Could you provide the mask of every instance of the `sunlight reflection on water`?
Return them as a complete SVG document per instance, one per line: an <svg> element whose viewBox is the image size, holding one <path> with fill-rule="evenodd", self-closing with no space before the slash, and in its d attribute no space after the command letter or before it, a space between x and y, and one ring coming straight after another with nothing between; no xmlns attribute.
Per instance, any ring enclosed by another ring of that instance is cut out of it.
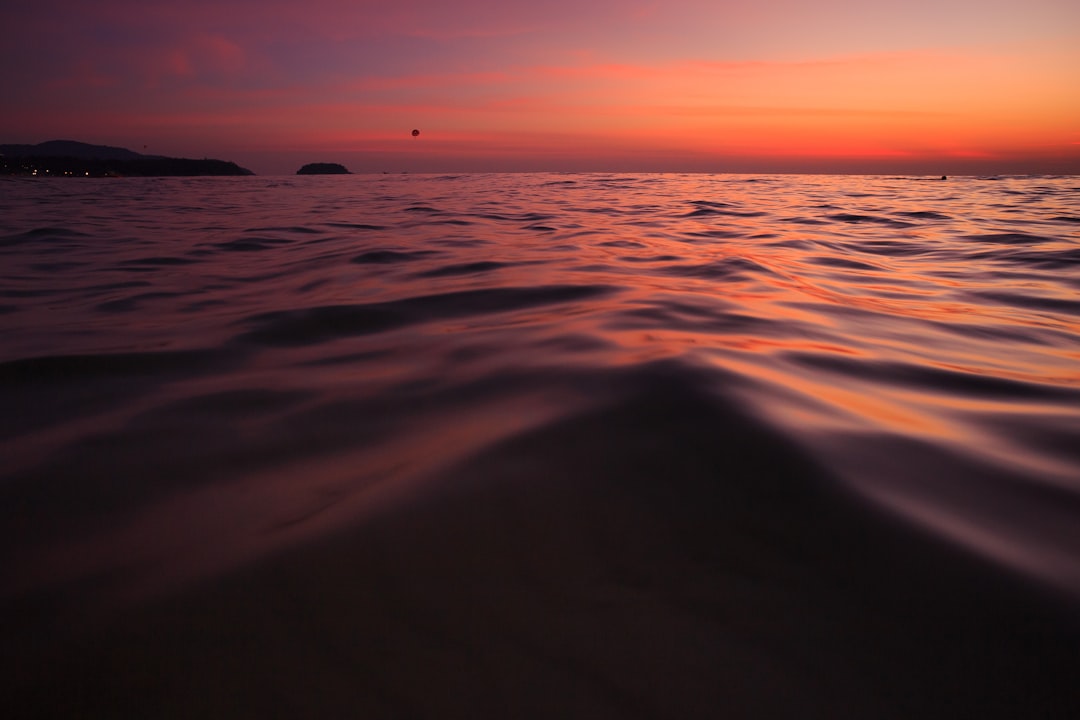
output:
<svg viewBox="0 0 1080 720"><path fill-rule="evenodd" d="M94 409L80 399L133 372L149 386L128 402L105 403L116 421L106 435L120 448L133 419L174 397L194 396L213 388L259 391L288 388L308 398L289 412L380 394L393 404L402 385L452 397L446 420L454 424L473 410L464 387L479 378L502 379L508 398L538 377L542 385L561 372L674 359L735 374L720 393L738 396L754 413L805 446L828 466L838 464L818 436L904 437L1012 470L1015 482L1077 488L1076 406L1080 385L1075 268L1080 259L1073 179L1035 178L914 182L907 178L571 175L481 175L280 179L125 180L112 183L6 182L3 233L5 358L15 381L53 358L91 357L101 366L80 377L81 361L44 381L70 383L63 389L22 385L24 403L59 403L41 411L30 438L104 470L119 461L110 452L82 449L105 425L91 422L73 435L64 429ZM128 367L112 372L107 359L116 353L204 353L204 366ZM1041 422L1057 440L1050 447L1009 429ZM257 454L262 443L255 428L221 453ZM15 427L4 454L18 461L28 431ZM352 450L355 442L342 432L339 443L321 443L316 456ZM847 480L860 488L873 470ZM943 502L941 514L967 511Z"/></svg>
<svg viewBox="0 0 1080 720"><path fill-rule="evenodd" d="M800 533L817 534L815 502L796 500L807 487L842 486L936 538L1080 599L1080 210L1076 178L955 178L943 183L880 176L538 175L75 180L0 180L0 404L0 545L11 599L55 593L84 608L161 593L305 543L436 502L447 487L519 486L481 476L533 479L504 509L479 517L505 537L543 544L556 528L585 528L596 512L578 495L541 523L523 498L572 491L565 477L598 489L613 536L633 547L637 533L617 525L668 492L648 521L675 528L692 505L743 507L737 521L766 529L721 536L717 548L774 533L790 512ZM798 557L802 542L780 534L777 541ZM757 495L778 477L786 491ZM773 449L743 458L743 446ZM554 469L537 477L538 461Z"/></svg>

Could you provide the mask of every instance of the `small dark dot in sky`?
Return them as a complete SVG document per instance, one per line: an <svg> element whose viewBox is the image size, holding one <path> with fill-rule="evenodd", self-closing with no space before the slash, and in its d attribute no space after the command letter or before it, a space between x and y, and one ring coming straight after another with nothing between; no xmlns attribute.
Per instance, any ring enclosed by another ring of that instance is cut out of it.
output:
<svg viewBox="0 0 1080 720"><path fill-rule="evenodd" d="M417 129L413 129L411 133L413 137L417 137L420 133L421 132Z"/></svg>

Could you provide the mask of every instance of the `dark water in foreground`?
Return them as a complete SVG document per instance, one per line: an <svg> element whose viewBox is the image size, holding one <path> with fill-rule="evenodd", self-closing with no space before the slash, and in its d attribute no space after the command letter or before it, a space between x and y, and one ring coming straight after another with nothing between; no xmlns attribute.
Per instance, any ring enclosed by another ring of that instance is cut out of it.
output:
<svg viewBox="0 0 1080 720"><path fill-rule="evenodd" d="M781 176L473 175L64 181L0 180L0 585L8 704L21 716L164 717L1071 717L1080 707L1080 178L915 179Z"/></svg>

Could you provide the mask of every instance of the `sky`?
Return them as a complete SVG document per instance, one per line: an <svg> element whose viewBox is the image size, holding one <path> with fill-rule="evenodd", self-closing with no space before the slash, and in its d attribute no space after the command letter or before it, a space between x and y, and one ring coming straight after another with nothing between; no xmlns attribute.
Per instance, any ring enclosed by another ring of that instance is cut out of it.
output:
<svg viewBox="0 0 1080 720"><path fill-rule="evenodd" d="M184 0L25 0L0 9L5 30L0 52L0 144L65 139L120 146L152 154L232 160L261 174L290 174L306 162L341 162L355 172L449 172L498 171L984 173L1080 173L1080 2L1065 0L670 0L651 2L632 0Z"/></svg>

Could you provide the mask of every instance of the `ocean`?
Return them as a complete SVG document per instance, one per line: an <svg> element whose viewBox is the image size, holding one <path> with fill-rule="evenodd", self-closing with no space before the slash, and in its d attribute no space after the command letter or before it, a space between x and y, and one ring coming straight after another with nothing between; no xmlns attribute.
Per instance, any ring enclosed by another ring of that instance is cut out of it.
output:
<svg viewBox="0 0 1080 720"><path fill-rule="evenodd" d="M9 717L717 718L1079 717L1080 700L1080 177L949 177L566 174L471 174L206 178L0 179L0 597Z"/></svg>

